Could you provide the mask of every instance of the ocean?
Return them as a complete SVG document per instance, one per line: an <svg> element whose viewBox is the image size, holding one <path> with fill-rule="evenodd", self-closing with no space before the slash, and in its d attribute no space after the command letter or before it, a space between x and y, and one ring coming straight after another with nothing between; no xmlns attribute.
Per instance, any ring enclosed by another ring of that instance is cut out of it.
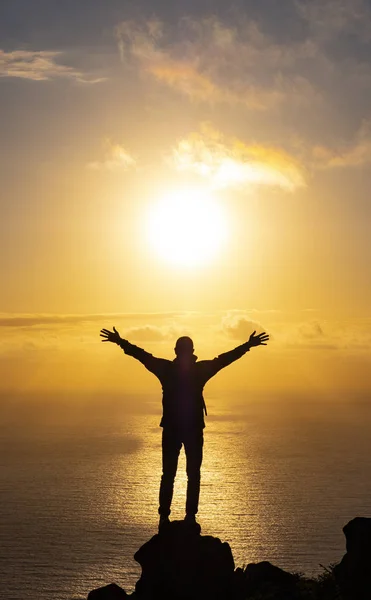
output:
<svg viewBox="0 0 371 600"><path fill-rule="evenodd" d="M0 591L2 600L74 600L86 598L90 590L114 581L130 593L141 573L133 558L135 551L157 531L158 490L161 473L160 399L141 396L106 396L102 393L93 395L2 396L0 410ZM340 560L346 549L342 528L354 516L371 516L371 402L357 398L337 399L265 397L240 394L232 398L209 397L199 515L202 533L219 537L231 545L237 567L266 559L287 570L314 575L327 566ZM175 487L172 518L183 519L186 482L184 457L182 452Z"/></svg>

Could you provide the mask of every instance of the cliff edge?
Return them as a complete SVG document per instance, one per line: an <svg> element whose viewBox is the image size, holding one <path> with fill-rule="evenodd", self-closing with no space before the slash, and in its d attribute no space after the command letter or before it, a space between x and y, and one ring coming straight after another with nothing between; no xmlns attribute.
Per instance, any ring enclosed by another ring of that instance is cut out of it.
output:
<svg viewBox="0 0 371 600"><path fill-rule="evenodd" d="M289 573L265 561L255 564L249 564L245 569L235 568L233 556L229 544L215 537L201 535L199 525L190 525L183 521L174 521L166 525L137 551L134 558L142 566L142 573L133 593L129 595L114 583L89 593L88 600L122 600L129 597L139 600L371 600L371 518L356 517L343 528L346 539L346 554L340 563L315 579Z"/></svg>

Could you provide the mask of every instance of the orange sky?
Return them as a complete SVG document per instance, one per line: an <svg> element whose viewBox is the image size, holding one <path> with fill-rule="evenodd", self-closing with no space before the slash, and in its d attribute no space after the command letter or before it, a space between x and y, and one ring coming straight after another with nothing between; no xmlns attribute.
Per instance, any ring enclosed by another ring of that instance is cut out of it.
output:
<svg viewBox="0 0 371 600"><path fill-rule="evenodd" d="M255 326L272 334L269 347L256 350L210 384L211 393L231 390L275 393L370 392L371 305L369 196L371 153L369 56L371 13L367 2L343 2L340 13L328 2L290 3L277 24L272 13L256 10L254 14L238 6L228 15L222 11L204 13L190 2L187 14L177 15L162 1L155 18L144 1L136 11L115 11L108 1L104 23L95 3L82 37L77 27L79 8L69 14L70 35L50 29L51 23L24 22L0 50L2 158L1 228L0 369L2 390L72 389L85 390L100 389L157 391L156 384L116 348L100 344L99 328L116 325L125 338L169 358L177 335L192 334L200 358L211 357L246 340ZM164 198L182 198L187 206L187 189L190 198L206 196L223 209L227 235L208 262L187 267L167 263L148 239L148 218Z"/></svg>

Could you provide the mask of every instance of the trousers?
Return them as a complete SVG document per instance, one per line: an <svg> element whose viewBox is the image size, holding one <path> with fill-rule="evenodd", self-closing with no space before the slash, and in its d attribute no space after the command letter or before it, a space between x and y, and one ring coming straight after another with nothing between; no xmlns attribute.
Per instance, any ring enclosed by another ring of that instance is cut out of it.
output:
<svg viewBox="0 0 371 600"><path fill-rule="evenodd" d="M173 494L174 482L177 470L179 456L182 445L184 445L186 460L187 486L186 505L186 515L196 515L198 511L198 506L200 490L200 473L203 455L203 430L178 432L178 431L168 430L164 428L162 436L162 473L159 497L159 514L165 517L169 516L171 512L171 505Z"/></svg>

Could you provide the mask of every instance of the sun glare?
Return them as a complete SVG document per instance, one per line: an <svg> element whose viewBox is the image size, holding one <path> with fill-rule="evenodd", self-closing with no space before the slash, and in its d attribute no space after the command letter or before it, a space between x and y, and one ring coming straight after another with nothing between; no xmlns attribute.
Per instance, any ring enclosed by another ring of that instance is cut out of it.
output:
<svg viewBox="0 0 371 600"><path fill-rule="evenodd" d="M217 199L202 191L191 189L172 192L155 204L150 212L148 222L148 235L151 246L160 257L173 265L187 267L196 267L210 262L222 248L227 232L225 215Z"/></svg>

